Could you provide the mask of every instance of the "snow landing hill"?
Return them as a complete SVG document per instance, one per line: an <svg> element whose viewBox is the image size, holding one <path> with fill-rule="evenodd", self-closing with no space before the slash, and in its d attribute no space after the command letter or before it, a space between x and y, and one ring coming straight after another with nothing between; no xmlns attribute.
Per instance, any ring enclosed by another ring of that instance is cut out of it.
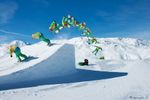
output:
<svg viewBox="0 0 150 100"><path fill-rule="evenodd" d="M150 78L149 80L150 72L150 41L127 38L98 38L98 44L94 44L90 45L86 43L87 39L82 37L80 37L67 40L52 40L53 45L49 48L44 42L40 42L35 44L29 45L21 41L14 41L9 44L0 44L0 49L0 100L48 100L50 97L53 100L110 100L130 100L134 99L141 100L150 100ZM22 53L26 54L29 58L28 60L21 63L19 63L15 57L11 58L9 56L8 50L8 46L15 44L21 48ZM83 61L86 57L89 61L89 66L79 66L78 63ZM99 46L103 49L95 56L92 52L95 48L94 46ZM104 59L99 59L100 57L104 57Z"/></svg>

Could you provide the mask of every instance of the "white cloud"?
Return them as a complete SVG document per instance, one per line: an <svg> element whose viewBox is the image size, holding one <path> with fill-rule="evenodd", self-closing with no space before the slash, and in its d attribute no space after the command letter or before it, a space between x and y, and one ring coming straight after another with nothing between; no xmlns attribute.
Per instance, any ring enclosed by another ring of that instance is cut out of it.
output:
<svg viewBox="0 0 150 100"><path fill-rule="evenodd" d="M16 40L27 40L31 39L31 36L29 35L25 35L20 33L12 32L7 31L3 30L0 29L0 43L11 42L9 41Z"/></svg>
<svg viewBox="0 0 150 100"><path fill-rule="evenodd" d="M0 24L4 24L8 23L8 22L12 17L13 19L13 17L15 13L18 8L18 7L17 3L13 2L0 2Z"/></svg>
<svg viewBox="0 0 150 100"><path fill-rule="evenodd" d="M30 37L32 36L21 34L22 33L10 32L5 30L1 30L0 28L0 32L5 35L10 35L15 36L13 35L17 36Z"/></svg>

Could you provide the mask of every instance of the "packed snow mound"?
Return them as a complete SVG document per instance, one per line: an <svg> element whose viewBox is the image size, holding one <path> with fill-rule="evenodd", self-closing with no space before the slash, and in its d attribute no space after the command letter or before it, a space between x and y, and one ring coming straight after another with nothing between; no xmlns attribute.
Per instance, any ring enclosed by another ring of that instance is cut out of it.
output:
<svg viewBox="0 0 150 100"><path fill-rule="evenodd" d="M88 100L98 100L99 97L103 100L125 100L137 98L137 99L146 98L143 100L149 100L150 86L149 74L150 72L149 68L150 60L150 43L149 41L127 38L98 38L98 44L93 44L89 45L86 38L82 37L78 38L74 38L69 40L56 40L51 42L56 44L52 45L54 46L48 47L45 43L41 42L31 45L21 47L22 52L29 56L37 57L36 58L20 64L17 61L15 57L11 59L7 54L0 58L0 89L5 89L25 86L29 85L33 85L33 83L41 82L50 80L54 77L53 81L57 81L56 77L61 80L63 75L69 76L70 80L72 78L70 74L75 73L77 71L75 67L83 68L89 70L89 69L98 71L98 73L103 73L104 70L108 72L112 71L113 72L127 72L128 75L118 78L114 78L103 80L98 79L96 82L91 80L87 81L68 84L47 85L27 88L27 89L24 88L16 90L2 91L0 93L0 99L16 100L18 98L22 100L23 98L27 99L40 100L47 100L47 98L53 98L54 100L65 99L67 95L69 100L71 99L76 100L81 100L84 98ZM92 52L95 48L93 47L96 45L102 47L103 50L95 56ZM85 58L89 59L89 66L77 66L78 62L82 62ZM82 73L81 75L85 78L91 78L86 74ZM102 74L99 76L104 77L108 75L108 73ZM98 59L102 56L106 57L104 60ZM75 78L79 78L77 74L76 74ZM116 90L116 92L113 91Z"/></svg>
<svg viewBox="0 0 150 100"><path fill-rule="evenodd" d="M0 57L0 73L1 71L0 76L1 76L10 74L20 70L23 70L30 67L35 65L43 61L44 60L45 60L57 51L60 47L64 45L64 43L59 44L59 42L55 43L55 45L51 46L52 47L46 46L48 45L43 42L38 42L40 43L31 44L33 45L28 45L21 47L21 48L22 53L26 54L29 58L27 61L20 63L18 63L17 59L18 60L15 56L15 53L14 56L11 58L9 54L3 55L5 56ZM6 62L8 63L3 63Z"/></svg>
<svg viewBox="0 0 150 100"><path fill-rule="evenodd" d="M69 44L65 44L53 54L46 59L41 62L36 64L33 66L31 64L27 64L30 66L32 66L32 67L29 68L21 71L16 72L16 73L5 76L4 77L0 77L1 81L0 79L0 86L2 89L3 85L2 87L1 85L10 84L19 84L29 83L36 84L36 82L41 81L48 81L48 79L50 80L52 78L65 76L70 75L76 72L75 65L74 50L74 46ZM67 50L68 54L63 55L62 56ZM18 85L14 86L16 87ZM30 77L28 76L31 75Z"/></svg>
<svg viewBox="0 0 150 100"><path fill-rule="evenodd" d="M103 50L99 52L96 56L97 59L101 58L99 57L104 57L106 61L107 60L139 60L150 59L150 41L146 40L142 40L129 38L97 38L97 39L99 43L95 44L90 44L92 45L87 44L87 38L74 38L68 41L73 44L74 44L77 49L77 50L81 50L78 52L80 52L79 57L81 54L83 58L89 58L89 56L93 58L94 54L92 54L92 51L96 48L93 46L98 46L102 47Z"/></svg>
<svg viewBox="0 0 150 100"><path fill-rule="evenodd" d="M36 43L31 45L27 45L23 42L18 41L14 41L9 44L3 44L0 48L1 53L0 54L0 72L1 70L0 76L7 75L15 72L21 70L28 68L37 64L48 58L57 51L61 47L65 44L67 43L73 45L75 49L75 64L77 68L81 68L80 67L78 64L79 62L83 62L85 58L89 60L89 65L93 67L97 68L97 70L107 70L105 69L113 70L119 68L119 66L123 66L125 64L121 63L125 61L123 60L141 60L150 59L150 48L149 41L140 40L136 39L126 38L99 38L97 39L99 43L95 44L90 44L90 46L87 42L87 38L81 37L77 37L79 38L75 38L68 40L51 40L53 41L51 42L55 44L51 47L49 47L43 42ZM15 55L11 59L8 53L8 49L7 46L14 43L18 44L21 48L22 53L26 54L28 56L33 57L33 60L25 62L21 64L18 64ZM97 55L95 55L91 52L95 49L95 45L102 47L102 51L99 51ZM68 54L66 50L65 52L60 55L60 57L65 54ZM98 58L103 57L104 57L104 60ZM110 65L114 66L113 68L111 67L112 68L109 67ZM7 64L5 63L3 62L7 62Z"/></svg>

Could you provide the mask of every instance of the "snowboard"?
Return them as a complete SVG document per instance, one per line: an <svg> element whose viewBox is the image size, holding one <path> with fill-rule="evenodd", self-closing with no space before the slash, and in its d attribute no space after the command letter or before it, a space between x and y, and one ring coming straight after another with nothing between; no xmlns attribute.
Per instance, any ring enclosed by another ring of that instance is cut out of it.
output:
<svg viewBox="0 0 150 100"><path fill-rule="evenodd" d="M47 45L50 47L56 45L54 44L56 43L51 43Z"/></svg>
<svg viewBox="0 0 150 100"><path fill-rule="evenodd" d="M36 59L38 59L38 57L29 56L25 59L23 59L23 60L19 62L19 61L16 63L14 64L18 64L30 61Z"/></svg>

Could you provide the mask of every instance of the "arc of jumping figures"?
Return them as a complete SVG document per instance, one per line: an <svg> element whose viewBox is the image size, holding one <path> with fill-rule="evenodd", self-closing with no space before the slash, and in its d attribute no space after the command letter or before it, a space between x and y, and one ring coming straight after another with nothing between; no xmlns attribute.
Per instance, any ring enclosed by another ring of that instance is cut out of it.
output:
<svg viewBox="0 0 150 100"><path fill-rule="evenodd" d="M96 38L92 36L92 34L91 30L87 27L85 22L78 23L80 22L76 20L73 16L69 15L67 16L63 16L61 23L61 24L56 23L56 21L54 21L50 24L49 29L52 33L57 34L59 34L62 29L66 28L70 28L72 26L73 27L77 27L78 29L78 30L82 31L81 36L84 36L88 38L87 44L88 43L89 45L94 44L98 44L99 43L97 39ZM94 45L95 49L94 51L96 52L92 52L96 55L100 50L102 50L101 46L99 50L99 47L95 46ZM96 54L94 53L97 52Z"/></svg>

